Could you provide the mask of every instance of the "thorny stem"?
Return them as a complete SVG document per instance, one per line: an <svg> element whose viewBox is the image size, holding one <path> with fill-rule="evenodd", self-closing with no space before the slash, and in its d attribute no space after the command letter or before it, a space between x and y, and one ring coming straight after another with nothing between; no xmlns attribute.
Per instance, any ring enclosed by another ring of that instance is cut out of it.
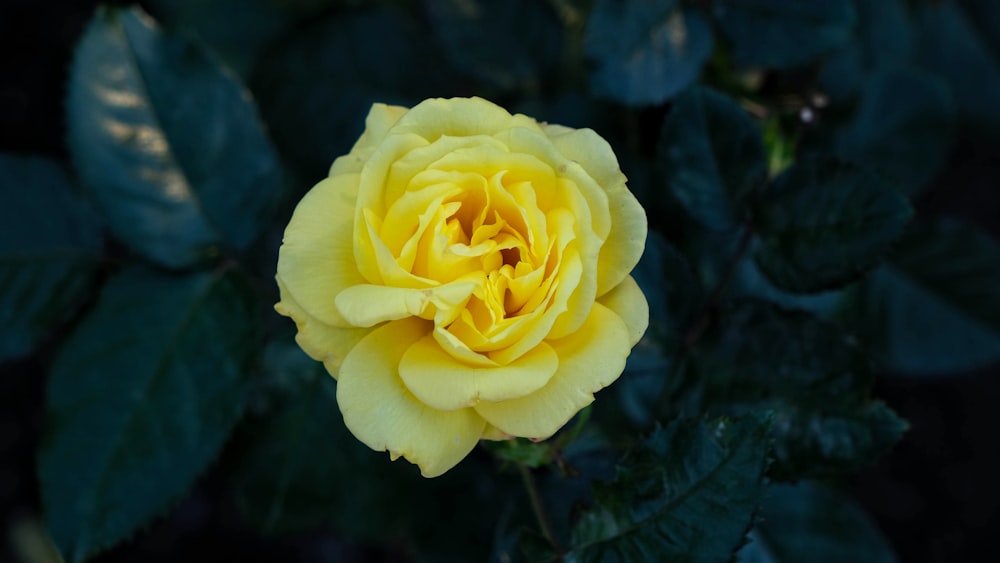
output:
<svg viewBox="0 0 1000 563"><path fill-rule="evenodd" d="M555 560L561 561L564 552L556 539L544 509L535 480L528 466L523 463L518 463L518 468L528 494L531 506L537 520L543 536L553 549L556 554Z"/></svg>

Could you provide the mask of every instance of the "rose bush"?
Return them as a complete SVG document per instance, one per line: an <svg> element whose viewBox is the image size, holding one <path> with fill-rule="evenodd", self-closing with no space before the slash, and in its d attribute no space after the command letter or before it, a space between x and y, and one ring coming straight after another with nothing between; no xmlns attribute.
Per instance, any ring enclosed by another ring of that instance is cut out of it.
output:
<svg viewBox="0 0 1000 563"><path fill-rule="evenodd" d="M302 198L285 232L276 275L282 297L275 310L295 320L299 346L338 379L337 399L348 429L367 446L416 463L426 477L439 476L463 459L480 439L548 438L593 399L593 393L613 382L624 369L626 357L647 328L649 307L630 273L643 251L648 226L644 211L630 192L611 147L593 131L545 124L477 98L429 99L410 109L377 104L368 113L365 131L349 153L335 160L328 176Z"/></svg>

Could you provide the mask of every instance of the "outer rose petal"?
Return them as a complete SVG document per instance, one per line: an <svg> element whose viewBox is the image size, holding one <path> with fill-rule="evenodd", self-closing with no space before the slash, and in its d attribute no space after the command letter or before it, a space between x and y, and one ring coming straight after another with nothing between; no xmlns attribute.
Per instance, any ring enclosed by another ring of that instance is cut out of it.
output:
<svg viewBox="0 0 1000 563"><path fill-rule="evenodd" d="M630 346L635 346L642 337L648 327L649 319L649 309L647 300L632 276L627 276L621 283L597 301L615 312L625 323L628 329Z"/></svg>
<svg viewBox="0 0 1000 563"><path fill-rule="evenodd" d="M338 376L341 363L353 347L373 329L369 328L341 328L328 325L305 312L292 297L279 279L278 284L282 299L274 306L277 312L294 320L297 327L296 342L313 359L323 362L328 372L336 379Z"/></svg>
<svg viewBox="0 0 1000 563"><path fill-rule="evenodd" d="M523 127L540 130L539 126L535 120L522 115L512 115L501 107L481 98L474 98L428 99L416 105L396 123L393 133L411 133L419 135L429 141L433 141L443 135L454 136L464 136L482 134L493 134L512 127Z"/></svg>
<svg viewBox="0 0 1000 563"><path fill-rule="evenodd" d="M354 347L342 364L337 390L337 399L347 427L360 440L374 450L388 450L393 460L401 456L419 466L424 477L434 477L442 474L462 460L475 447L487 424L472 408L449 411L436 410L420 402L406 389L398 375L399 361L406 349L430 331L429 323L415 317L388 323L374 330Z"/></svg>
<svg viewBox="0 0 1000 563"><path fill-rule="evenodd" d="M543 129L562 154L580 164L607 192L612 220L611 230L600 253L598 264L597 295L603 295L619 284L638 262L642 254L647 233L647 222L644 210L626 186L626 179L609 144L591 129L572 129L550 124Z"/></svg>
<svg viewBox="0 0 1000 563"><path fill-rule="evenodd" d="M369 156L385 137L389 130L408 109L404 107L375 103L370 109L365 121L365 131L348 154L337 158L332 165L329 172L329 177L345 173L360 172Z"/></svg>
<svg viewBox="0 0 1000 563"><path fill-rule="evenodd" d="M432 335L428 335L409 347L399 363L400 377L409 390L422 402L435 408L451 410L472 406L482 401L501 401L525 396L543 387L557 370L559 359L555 351L547 344L543 342L510 364L487 367L471 366L457 360L442 348Z"/></svg>
<svg viewBox="0 0 1000 563"><path fill-rule="evenodd" d="M479 414L503 433L529 438L547 438L568 422L574 414L594 400L593 393L608 385L619 377L625 366L625 360L630 351L628 327L619 316L600 303L595 303L587 320L576 333L559 340L549 341L559 356L559 368L547 385L536 392L522 398L492 403L482 402L474 407Z"/></svg>
<svg viewBox="0 0 1000 563"><path fill-rule="evenodd" d="M352 241L354 208L358 178L358 174L346 174L323 180L307 193L297 207L285 231L283 243L279 251L277 278L287 292L304 311L325 324L344 327L350 326L339 313L333 300L341 290L364 282L354 263L354 246Z"/></svg>

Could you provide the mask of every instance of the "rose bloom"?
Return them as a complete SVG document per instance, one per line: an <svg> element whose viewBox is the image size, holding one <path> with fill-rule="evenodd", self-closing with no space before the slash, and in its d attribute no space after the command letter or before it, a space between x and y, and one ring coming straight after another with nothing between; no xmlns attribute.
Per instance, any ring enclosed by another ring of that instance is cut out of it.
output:
<svg viewBox="0 0 1000 563"><path fill-rule="evenodd" d="M425 477L439 476L462 460L481 439L548 438L593 400L593 394L620 377L628 354L647 328L649 306L630 273L643 251L647 230L646 214L629 190L611 147L593 131L546 124L507 111L481 98L429 99L410 109L375 103L366 118L366 129L349 154L335 160L327 177L310 190L298 205L284 235L276 276L282 297L275 310L297 322L297 344L338 379L337 398L347 428L367 446L416 463Z"/></svg>

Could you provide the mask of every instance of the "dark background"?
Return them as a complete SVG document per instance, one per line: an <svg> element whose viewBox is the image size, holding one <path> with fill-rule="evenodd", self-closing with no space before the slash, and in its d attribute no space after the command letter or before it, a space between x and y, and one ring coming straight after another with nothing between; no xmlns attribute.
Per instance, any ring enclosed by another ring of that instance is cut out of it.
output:
<svg viewBox="0 0 1000 563"><path fill-rule="evenodd" d="M995 533L1000 530L1000 492L996 481L1000 471L1000 441L997 437L1000 400L1000 366L934 380L885 375L879 379L875 393L911 423L911 429L887 458L853 478L853 491L890 540L903 562L981 561L995 550ZM71 50L97 2L89 0L5 0L0 7L0 150L35 153L66 159L62 102ZM240 517L226 494L220 468L215 467L171 513L97 561L196 561L207 560L278 561L397 560L406 556L389 545L379 549L356 546L322 534L274 539L261 539ZM0 560L22 561L31 548L32 524L41 521L34 457L40 439L47 354L43 351L34 358L0 367L0 526ZM1000 147L960 138L947 166L918 204L918 213L960 216L981 224L1000 238ZM0 179L0 190L19 189Z"/></svg>

